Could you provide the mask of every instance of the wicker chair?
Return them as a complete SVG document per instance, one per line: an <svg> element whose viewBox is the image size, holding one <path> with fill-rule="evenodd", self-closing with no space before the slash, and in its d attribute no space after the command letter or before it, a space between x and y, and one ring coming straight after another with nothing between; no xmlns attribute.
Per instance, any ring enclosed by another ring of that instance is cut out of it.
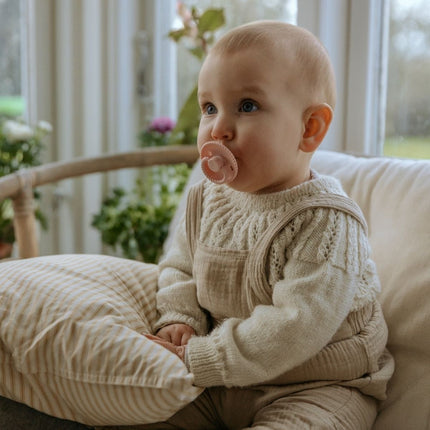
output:
<svg viewBox="0 0 430 430"><path fill-rule="evenodd" d="M145 167L154 165L173 164L184 162L190 164L194 163L198 157L197 147L193 146L172 146L157 148L146 148L141 150L87 158L79 158L69 161L62 161L49 163L36 167L22 170L0 178L0 201L9 197L13 200L14 218L14 229L18 247L19 258L25 258L34 257L39 255L35 223L33 189L39 186L56 182L62 180L94 173L104 172L127 168Z"/></svg>

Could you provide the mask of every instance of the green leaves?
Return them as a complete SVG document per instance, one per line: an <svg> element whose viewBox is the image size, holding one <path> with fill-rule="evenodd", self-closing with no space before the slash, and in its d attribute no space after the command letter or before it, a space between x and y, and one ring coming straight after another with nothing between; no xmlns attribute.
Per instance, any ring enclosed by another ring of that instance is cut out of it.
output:
<svg viewBox="0 0 430 430"><path fill-rule="evenodd" d="M225 24L225 20L224 13L223 9L207 9L200 17L198 20L197 25L200 33L203 34L206 32L211 32L215 31L221 27Z"/></svg>
<svg viewBox="0 0 430 430"><path fill-rule="evenodd" d="M0 177L13 173L21 169L34 167L41 164L42 152L45 146L42 140L45 135L51 131L41 131L38 125L33 129L23 123L11 120L7 120L0 124ZM0 204L0 242L13 243L15 239L13 227L13 211L10 199L5 199ZM36 207L35 215L43 229L47 229L47 220L40 208ZM40 194L34 190L35 199L40 199Z"/></svg>
<svg viewBox="0 0 430 430"><path fill-rule="evenodd" d="M191 169L185 165L144 168L143 181L137 181L134 190L114 189L104 202L99 213L93 216L92 225L101 232L103 242L115 249L119 247L125 257L153 263L157 262L162 253L163 244L167 236L170 223L188 178ZM183 38L187 39L187 50L201 61L207 55L209 47L215 39L215 31L225 24L224 9L210 8L201 13L195 6L189 8L179 1L178 12L184 27L169 32L168 37L178 44ZM139 145L145 147L175 144L195 144L201 115L197 99L197 84L181 108L175 128L167 133L157 132L150 127L139 135Z"/></svg>
<svg viewBox="0 0 430 430"><path fill-rule="evenodd" d="M180 13L181 19L182 17L183 28L170 31L168 35L175 43L179 43L183 37L187 37L192 41L188 48L189 52L200 60L202 60L208 52L208 47L214 42L214 32L225 24L225 18L223 8L212 8L205 10L201 15L195 6L188 10L183 4Z"/></svg>
<svg viewBox="0 0 430 430"><path fill-rule="evenodd" d="M0 202L0 243L13 243L15 240L15 238L12 219L13 215L12 203L10 199L7 199Z"/></svg>
<svg viewBox="0 0 430 430"><path fill-rule="evenodd" d="M168 37L172 39L175 43L179 42L181 38L187 35L187 30L184 28L177 30L173 30L168 33Z"/></svg>
<svg viewBox="0 0 430 430"><path fill-rule="evenodd" d="M214 42L215 36L215 31L222 27L225 23L225 17L223 8L210 8L200 13L194 5L190 10L181 2L178 13L182 20L183 28L171 31L168 36L178 44L184 37L189 39L188 50L195 57L202 61L207 54L210 45ZM197 85L196 85L183 105L179 114L176 126L172 133L172 142L179 144L195 144L200 118L200 110L197 99Z"/></svg>
<svg viewBox="0 0 430 430"><path fill-rule="evenodd" d="M157 263L162 253L164 242L168 234L169 226L186 183L191 169L185 164L175 166L169 166L146 168L144 180L138 180L133 190L129 192L121 188L116 188L112 190L109 196L105 199L99 212L93 216L92 226L100 231L103 243L115 249L119 247L126 258L142 260L149 263Z"/></svg>
<svg viewBox="0 0 430 430"><path fill-rule="evenodd" d="M186 144L195 144L201 114L197 98L197 84L189 95L187 99L183 105L179 114L177 123L172 132L172 140L177 143L180 142Z"/></svg>

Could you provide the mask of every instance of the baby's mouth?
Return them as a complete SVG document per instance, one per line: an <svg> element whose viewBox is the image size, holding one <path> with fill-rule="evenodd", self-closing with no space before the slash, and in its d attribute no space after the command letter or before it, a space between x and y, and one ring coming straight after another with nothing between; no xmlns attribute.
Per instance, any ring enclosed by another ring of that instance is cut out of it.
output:
<svg viewBox="0 0 430 430"><path fill-rule="evenodd" d="M238 171L238 167L237 162L232 152L223 144L217 141L209 141L203 145L200 152L201 164L203 172L209 180L217 184L227 184L231 182L236 178Z"/></svg>

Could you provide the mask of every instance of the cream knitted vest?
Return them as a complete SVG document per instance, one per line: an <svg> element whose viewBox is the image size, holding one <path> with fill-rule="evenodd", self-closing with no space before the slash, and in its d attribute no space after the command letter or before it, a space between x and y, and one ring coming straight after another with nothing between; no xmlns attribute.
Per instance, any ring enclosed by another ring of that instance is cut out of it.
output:
<svg viewBox="0 0 430 430"><path fill-rule="evenodd" d="M314 179L289 190L271 194L257 195L237 192L231 189L204 182L202 192L203 205L199 217L199 241L209 247L226 250L248 251L255 247L265 233L270 242L258 262L266 264L267 284L271 287L283 277L283 270L288 259L295 255L317 263L328 259L348 272L363 273L363 277L357 290L351 310L358 310L375 298L381 289L373 261L367 258L358 259L355 250L359 249L370 255L367 234L367 225L360 209L351 199L347 198L337 180L313 172ZM348 228L348 243L342 243L340 228ZM285 223L285 214L292 210L291 223ZM267 233L275 224L279 224L271 238ZM297 234L305 225L307 234L299 237ZM358 226L357 221L362 224L362 230ZM316 227L313 233L312 222ZM363 264L369 265L364 269Z"/></svg>
<svg viewBox="0 0 430 430"><path fill-rule="evenodd" d="M295 204L287 207L285 212L279 215L273 223L266 227L264 233L260 235L259 240L252 243L249 251L245 249L241 250L222 249L214 244L208 245L199 241L204 187L202 182L200 185L191 189L188 199L186 218L187 226L187 239L194 265L193 273L197 282L203 285L209 285L214 279L223 280L227 283L226 276L230 278L231 286L236 282L242 282L242 298L236 303L237 309L244 308L242 301L246 301L248 309L252 309L259 304L270 304L272 300L270 286L266 280L266 261L274 238L293 220L304 212L312 209L325 208L341 211L353 217L360 223L367 235L367 224L359 206L349 198L340 194L324 194L317 196L305 197ZM211 293L205 294L204 290L199 295L199 303L204 306L203 297L209 302L212 300ZM216 273L214 269L216 257L220 262L220 269ZM214 320L219 319L213 308L213 303L211 315ZM196 259L195 252L197 246L200 252ZM247 316L245 311L245 315L240 313L236 316ZM269 274L273 265L269 265ZM234 229L232 238L238 240L234 236ZM279 257L274 260L279 262ZM230 295L235 294L230 290Z"/></svg>
<svg viewBox="0 0 430 430"><path fill-rule="evenodd" d="M318 177L288 191L261 196L239 193L226 187L203 182L201 216L197 214L192 223L187 216L187 228L179 228L175 242L162 263L157 300L160 318L155 329L178 321L192 326L200 336L191 338L187 347L188 365L200 386L225 385L250 385L276 379L283 375L289 375L298 365L313 363L310 359L332 341L354 337L357 331L351 330L351 322L357 319L363 323L352 324L358 331L378 314L373 327L380 328L368 343L376 342L372 364L385 345L386 331L382 316L374 299L379 288L378 278L369 254L366 232L357 220L354 211L323 207L312 207L298 213L285 225L284 213L312 199L320 206L333 194L344 194L337 181L326 177ZM358 354L361 367L352 366L353 372L342 374L337 361L323 359L316 367L318 373L305 371L302 376L315 377L324 368L323 363L332 365L333 375L356 375L370 363L363 342L359 342L359 353L353 348L342 349L341 361L347 364L348 358ZM248 254L266 240L264 232L274 230L263 246L263 258L254 258L253 263L246 263ZM194 232L198 238L196 260L190 250L191 243L186 238L194 224L200 229ZM250 272L244 276L252 281L256 279L251 272L258 273L257 285L262 278L261 285L246 286L239 275L244 268ZM210 330L209 321L215 322L216 328L207 336L202 336ZM207 271L202 277L200 265ZM207 253L199 257L199 249Z"/></svg>

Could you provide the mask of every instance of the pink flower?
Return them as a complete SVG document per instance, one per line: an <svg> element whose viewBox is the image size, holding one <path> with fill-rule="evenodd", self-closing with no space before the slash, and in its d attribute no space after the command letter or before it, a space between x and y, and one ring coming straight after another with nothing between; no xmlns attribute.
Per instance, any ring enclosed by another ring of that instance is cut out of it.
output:
<svg viewBox="0 0 430 430"><path fill-rule="evenodd" d="M175 122L171 119L168 117L159 117L157 118L153 119L148 128L149 131L157 131L162 134L164 134L171 131L175 126Z"/></svg>
<svg viewBox="0 0 430 430"><path fill-rule="evenodd" d="M181 18L185 26L189 25L192 20L192 15L190 11L184 3L180 1L178 1L177 4L177 12L178 14Z"/></svg>
<svg viewBox="0 0 430 430"><path fill-rule="evenodd" d="M180 17L183 23L187 35L192 39L197 39L198 35L198 29L191 12L183 2L179 1L177 3L177 13ZM196 40L196 44L198 43Z"/></svg>

